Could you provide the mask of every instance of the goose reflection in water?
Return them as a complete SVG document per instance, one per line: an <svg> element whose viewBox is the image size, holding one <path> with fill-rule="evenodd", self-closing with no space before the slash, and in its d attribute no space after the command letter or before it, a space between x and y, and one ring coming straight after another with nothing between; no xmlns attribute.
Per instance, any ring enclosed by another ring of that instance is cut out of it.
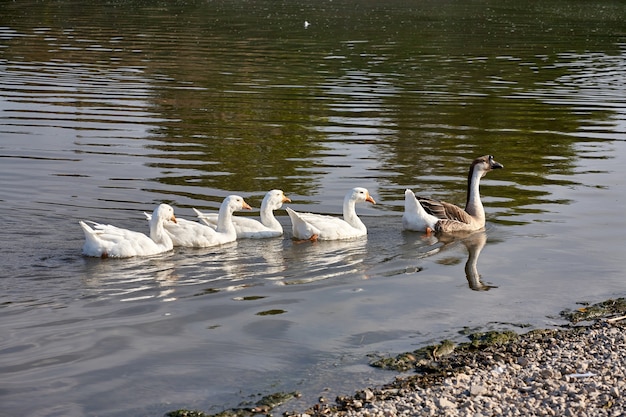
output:
<svg viewBox="0 0 626 417"><path fill-rule="evenodd" d="M367 239L363 237L352 240L334 240L319 242L313 242L313 244L299 243L294 242L285 253L285 262L290 265L288 275L284 277L282 281L284 285L305 284L322 281L332 278L349 277L357 276L362 279L368 279L367 268L364 264L367 254Z"/></svg>
<svg viewBox="0 0 626 417"><path fill-rule="evenodd" d="M478 270L477 264L479 256L487 241L487 234L485 230L481 230L473 233L459 235L457 234L444 234L438 237L438 240L444 245L438 250L441 251L457 242L461 243L468 249L468 258L464 268L466 277L468 282L469 288L475 291L485 291L498 287L492 285L486 284L481 280L481 276Z"/></svg>
<svg viewBox="0 0 626 417"><path fill-rule="evenodd" d="M85 259L84 271L82 281L90 292L86 296L101 299L115 298L121 301L134 301L144 299L159 299L163 301L173 301L174 288L178 283L180 276L177 272L177 265L170 254L155 257L133 258L127 260L123 263L89 259Z"/></svg>

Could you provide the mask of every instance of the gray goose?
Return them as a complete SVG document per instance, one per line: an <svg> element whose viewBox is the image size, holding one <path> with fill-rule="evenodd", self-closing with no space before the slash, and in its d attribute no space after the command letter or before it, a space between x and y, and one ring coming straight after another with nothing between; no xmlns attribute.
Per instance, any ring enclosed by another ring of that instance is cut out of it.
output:
<svg viewBox="0 0 626 417"><path fill-rule="evenodd" d="M480 197L479 187L480 179L493 169L502 169L503 165L495 161L492 155L486 155L475 159L470 166L468 177L467 199L465 209L446 202L417 196L408 188L405 192L405 207L403 217L403 230L424 231L428 234L432 232L443 233L449 233L461 231L473 231L482 229L485 225L485 213Z"/></svg>

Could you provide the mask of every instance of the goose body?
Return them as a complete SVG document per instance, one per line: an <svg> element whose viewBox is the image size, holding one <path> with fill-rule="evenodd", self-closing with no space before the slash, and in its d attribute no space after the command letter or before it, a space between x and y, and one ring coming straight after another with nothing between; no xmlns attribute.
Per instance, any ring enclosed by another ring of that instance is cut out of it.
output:
<svg viewBox="0 0 626 417"><path fill-rule="evenodd" d="M174 246L191 247L208 247L220 245L232 242L238 238L232 220L234 211L251 208L242 197L235 195L230 195L223 200L219 210L217 227L213 228L198 222L182 219L178 219L176 223L167 221L164 225L164 229L172 241Z"/></svg>
<svg viewBox="0 0 626 417"><path fill-rule="evenodd" d="M285 196L283 190L272 190L267 192L262 202L260 210L260 215L261 221L246 217L241 217L233 216L232 221L236 231L237 238L249 238L256 239L277 237L283 235L283 229L281 224L275 217L273 211L281 208L284 202L292 202L289 198ZM203 213L194 209L199 218L209 227L216 228L218 224L218 214L212 213Z"/></svg>
<svg viewBox="0 0 626 417"><path fill-rule="evenodd" d="M405 207L403 217L403 230L448 233L462 231L473 231L482 229L485 225L485 213L480 197L479 187L480 179L493 169L502 169L503 165L495 161L491 155L485 155L474 160L469 168L467 198L465 209L446 202L417 196L410 190L405 190Z"/></svg>
<svg viewBox="0 0 626 417"><path fill-rule="evenodd" d="M161 204L154 210L150 224L150 238L144 234L110 225L89 222L91 226L83 221L78 221L85 234L85 242L83 246L83 255L106 258L125 258L139 256L147 256L159 254L173 249L173 242L164 229L165 222L176 222L173 208L166 204Z"/></svg>
<svg viewBox="0 0 626 417"><path fill-rule="evenodd" d="M368 231L366 227L356 214L355 205L356 203L365 201L376 204L366 188L357 187L348 192L344 198L343 207L343 219L336 217L324 215L308 213L300 213L288 208L286 209L292 224L293 238L303 240L338 240L351 239L366 235Z"/></svg>

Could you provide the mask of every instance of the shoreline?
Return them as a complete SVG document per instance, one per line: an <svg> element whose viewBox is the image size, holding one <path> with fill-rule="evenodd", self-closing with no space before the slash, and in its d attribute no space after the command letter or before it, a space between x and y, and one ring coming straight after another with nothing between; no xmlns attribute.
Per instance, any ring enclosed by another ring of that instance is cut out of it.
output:
<svg viewBox="0 0 626 417"><path fill-rule="evenodd" d="M287 411L281 414L287 417L381 417L404 416L523 416L527 415L550 416L626 416L626 299L618 298L560 314L571 322L556 329L544 330L540 329L519 335L513 332L491 332L474 335L472 341L455 346L448 341L377 361L374 366L412 372L397 376L393 382L376 388L365 388L350 396L339 396L334 403L322 402L312 405L303 412ZM232 409L213 415L223 417L232 416L271 415L273 407L289 408L288 401L298 393L278 394L279 401L251 408ZM197 411L179 410L165 415L168 417L206 417L211 416Z"/></svg>
<svg viewBox="0 0 626 417"><path fill-rule="evenodd" d="M561 314L572 323L559 329L531 331L521 335L504 334L504 339L483 345L470 342L457 351L445 352L443 357L437 357L437 346L432 348L432 360L416 358L423 349L396 357L403 367L407 357L412 360L416 373L398 377L391 383L375 389L369 388L359 391L354 396L338 398L335 406L316 404L304 413L290 415L299 417L314 416L380 417L401 416L476 416L511 415L580 416L620 416L626 414L626 307L625 299L617 299ZM578 325L579 322L593 320L590 324Z"/></svg>
<svg viewBox="0 0 626 417"><path fill-rule="evenodd" d="M335 405L317 404L303 413L286 414L292 416L361 416L365 417L384 416L490 416L495 415L618 416L626 414L626 328L625 323L597 320L591 325L563 330L535 330L503 344L495 344L480 350L455 353L440 361L441 372L423 373L397 377L395 381L380 388L367 388L350 397L339 397Z"/></svg>

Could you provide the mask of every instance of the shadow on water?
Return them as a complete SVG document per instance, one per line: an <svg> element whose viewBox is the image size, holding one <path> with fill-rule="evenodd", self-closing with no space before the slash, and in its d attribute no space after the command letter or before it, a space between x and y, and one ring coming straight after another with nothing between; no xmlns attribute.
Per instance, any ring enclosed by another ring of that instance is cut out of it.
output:
<svg viewBox="0 0 626 417"><path fill-rule="evenodd" d="M17 96L29 109L14 109L16 120L26 118L28 130L40 131L48 118L65 131L80 130L69 146L80 160L74 169L56 173L79 185L98 175L98 159L107 162L100 174L109 181L97 184L111 203L137 189L149 191L157 201L166 198L186 208L203 200L215 208L226 189L260 193L277 186L309 198L354 184L355 179L376 169L380 197L394 204L403 186L416 186L436 194L459 195L453 178L470 159L487 149L517 163L515 168L487 186L507 218L519 218L529 205L553 202L545 185L568 186L579 155L575 146L582 138L570 135L582 124L575 102L562 97L575 87L585 68L608 71L603 62L621 53L618 45L583 36L566 36L569 56L545 41L569 32L579 17L565 6L548 26L534 26L525 20L528 13L544 13L539 7L504 7L498 12L479 5L447 5L445 12L428 4L418 10L396 2L344 10L346 5L292 5L273 16L273 2L261 2L250 8L223 2L184 2L155 7L138 2L108 6L92 3L80 8L90 13L76 14L74 2L58 2L45 12L48 26L19 13L19 5L7 5L5 19L15 24L3 33L10 47L3 53L9 78L6 85L9 97ZM608 10L596 10L588 25L601 21L609 34L617 28ZM301 23L309 12L317 18L310 30L303 30ZM153 181L149 186L136 182L138 163L144 166L140 175ZM150 141L132 146L119 140L126 136ZM595 120L611 116L594 110ZM377 210L400 210L398 203ZM134 163L127 167L123 157L131 157ZM605 54L584 54L591 48ZM22 91L30 91L29 97L19 97ZM554 14L559 8L545 5ZM468 36L467 24L475 29ZM182 26L179 15L188 18ZM182 61L174 51L186 55ZM339 18L349 11L350 19Z"/></svg>

